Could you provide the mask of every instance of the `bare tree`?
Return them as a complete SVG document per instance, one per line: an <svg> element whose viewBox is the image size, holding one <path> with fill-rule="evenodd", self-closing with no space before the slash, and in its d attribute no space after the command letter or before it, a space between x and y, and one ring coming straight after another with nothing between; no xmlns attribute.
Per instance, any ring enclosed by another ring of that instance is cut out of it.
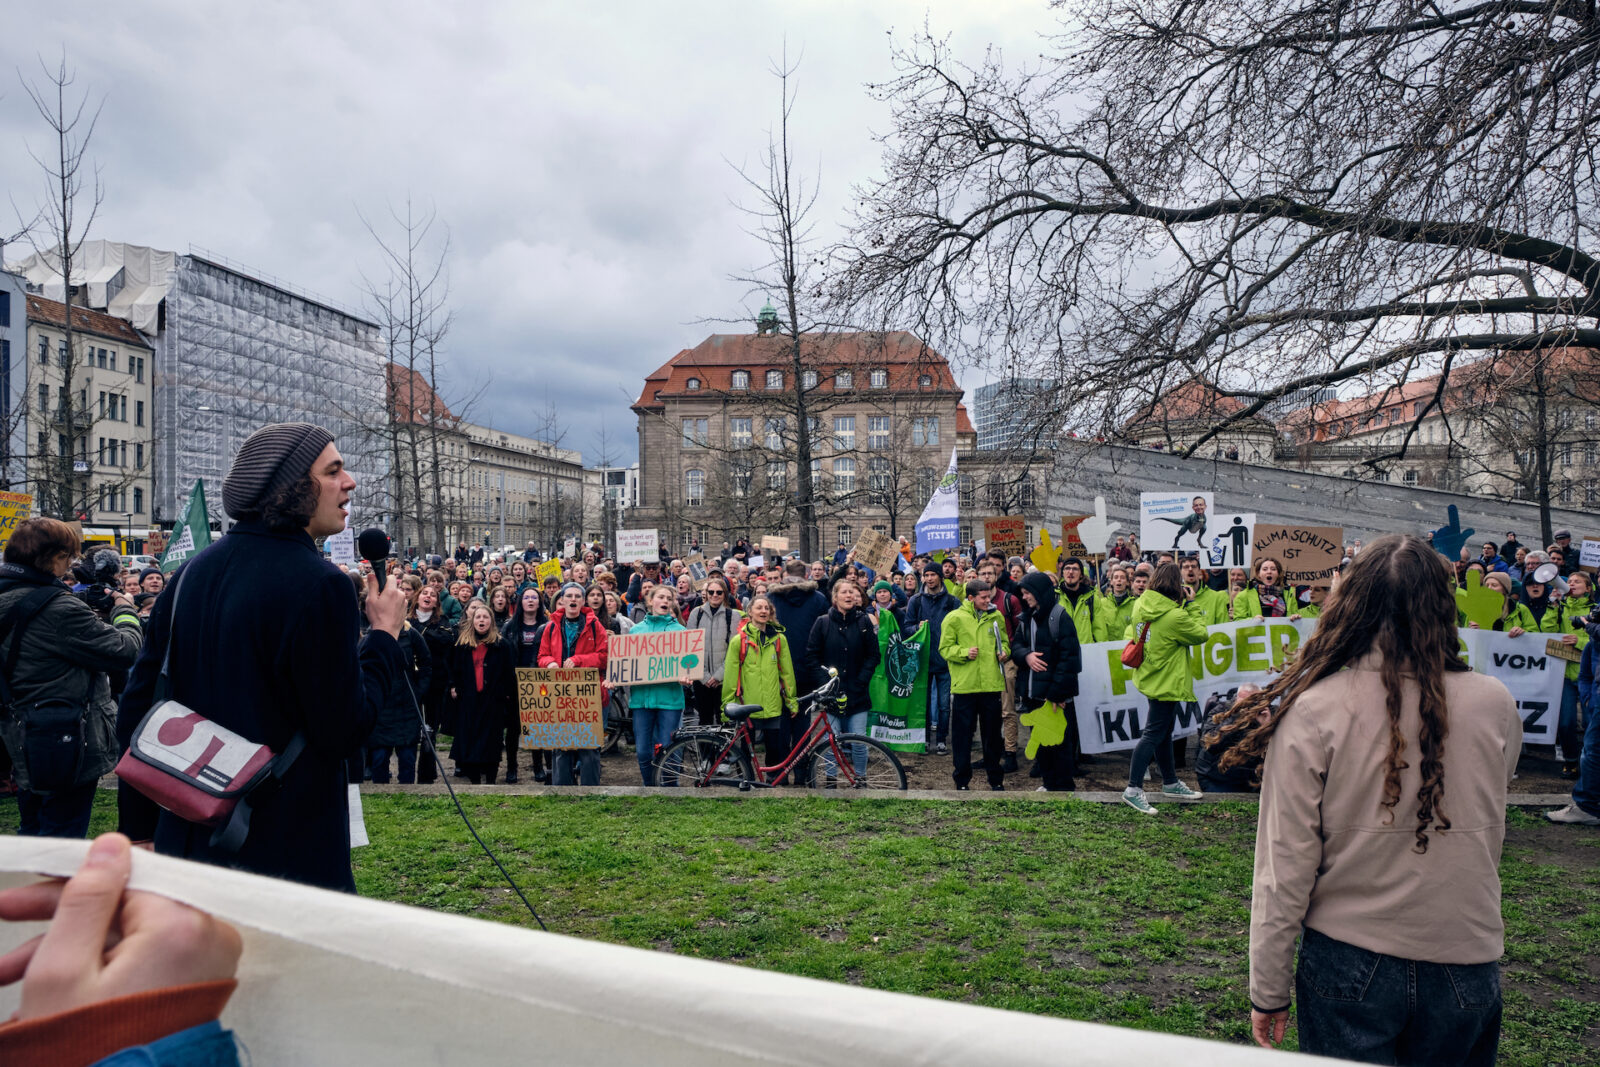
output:
<svg viewBox="0 0 1600 1067"><path fill-rule="evenodd" d="M994 53L969 68L929 33L897 52L898 77L876 89L895 109L883 177L863 194L834 298L866 318L914 324L947 355L1061 382L1055 407L1080 434L1109 436L1132 415L1196 375L1240 401L1183 448L1192 455L1220 431L1304 390L1359 385L1366 392L1434 373L1447 380L1467 353L1600 345L1600 260L1588 248L1596 233L1595 160L1600 147L1600 21L1591 2L1360 0L1285 5L1259 0L1098 0L1069 7L1051 51L1027 70L1010 71ZM1423 403L1399 443L1373 465L1402 454L1436 405Z"/></svg>
<svg viewBox="0 0 1600 1067"><path fill-rule="evenodd" d="M87 509L91 474L87 444L96 417L87 404L88 379L78 377L85 358L82 345L76 341L72 310L74 263L104 197L97 169L90 166L86 154L104 102L103 98L90 109L89 93L70 99L76 78L64 54L53 70L40 59L43 81L22 80L23 87L52 135L46 150L28 152L46 178L34 225L24 224L35 252L59 269L63 284L65 338L57 353L59 382L55 412L36 411L40 424L48 417L57 439L56 455L41 454L34 484L37 512L72 519Z"/></svg>

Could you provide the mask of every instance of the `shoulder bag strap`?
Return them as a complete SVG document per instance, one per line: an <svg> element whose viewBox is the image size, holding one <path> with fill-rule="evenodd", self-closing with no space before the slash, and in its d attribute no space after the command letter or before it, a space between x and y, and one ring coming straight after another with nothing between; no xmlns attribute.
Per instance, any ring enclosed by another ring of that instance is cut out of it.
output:
<svg viewBox="0 0 1600 1067"><path fill-rule="evenodd" d="M31 623L49 602L67 591L57 587L45 586L35 590L19 600L0 622L0 630L8 631L11 636L11 643L3 668L0 672L0 699L8 706L15 704L10 682L19 662L23 639Z"/></svg>
<svg viewBox="0 0 1600 1067"><path fill-rule="evenodd" d="M170 655L174 641L178 606L183 573L179 573L175 576L171 591L172 599L171 611L169 615L167 641L164 651L161 668L153 692L152 707L170 697L171 688L169 674Z"/></svg>

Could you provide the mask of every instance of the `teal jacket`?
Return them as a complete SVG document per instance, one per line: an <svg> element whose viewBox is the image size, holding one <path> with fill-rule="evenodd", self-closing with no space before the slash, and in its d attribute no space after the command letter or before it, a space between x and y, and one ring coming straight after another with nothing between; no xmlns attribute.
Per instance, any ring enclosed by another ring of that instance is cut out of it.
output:
<svg viewBox="0 0 1600 1067"><path fill-rule="evenodd" d="M949 666L952 694L1002 692L1005 688L1005 678L1001 661L1011 655L1006 633L1006 624L1000 612L992 608L980 615L970 600L944 617L938 650ZM975 659L968 659L966 651L975 646L980 650Z"/></svg>
<svg viewBox="0 0 1600 1067"><path fill-rule="evenodd" d="M675 681L631 686L629 693L629 706L634 709L683 710L685 706L685 690L681 683ZM685 630L684 625L671 615L651 615L646 616L632 627L630 634L646 633L660 631Z"/></svg>
<svg viewBox="0 0 1600 1067"><path fill-rule="evenodd" d="M1207 637L1207 630L1199 609L1191 604L1184 608L1156 590L1148 590L1140 596L1134 609L1131 622L1134 639L1147 621L1151 624L1146 641L1143 663L1133 671L1134 686L1149 700L1192 702L1196 699L1187 648L1203 643Z"/></svg>

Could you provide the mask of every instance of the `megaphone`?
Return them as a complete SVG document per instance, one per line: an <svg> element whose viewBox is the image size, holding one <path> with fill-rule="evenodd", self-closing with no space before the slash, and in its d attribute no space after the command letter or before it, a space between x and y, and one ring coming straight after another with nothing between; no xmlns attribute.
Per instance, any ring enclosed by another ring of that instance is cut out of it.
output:
<svg viewBox="0 0 1600 1067"><path fill-rule="evenodd" d="M1545 563L1536 568L1531 578L1534 582L1545 585L1551 585L1559 576L1559 567L1553 563Z"/></svg>

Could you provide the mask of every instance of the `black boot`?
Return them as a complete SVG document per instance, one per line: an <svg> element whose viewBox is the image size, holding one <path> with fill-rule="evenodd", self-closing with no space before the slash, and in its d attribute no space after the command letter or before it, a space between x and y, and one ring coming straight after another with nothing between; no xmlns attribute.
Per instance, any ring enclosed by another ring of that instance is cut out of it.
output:
<svg viewBox="0 0 1600 1067"><path fill-rule="evenodd" d="M1007 752L1004 757L1003 768L1004 773L1016 773L1019 768L1016 752Z"/></svg>

